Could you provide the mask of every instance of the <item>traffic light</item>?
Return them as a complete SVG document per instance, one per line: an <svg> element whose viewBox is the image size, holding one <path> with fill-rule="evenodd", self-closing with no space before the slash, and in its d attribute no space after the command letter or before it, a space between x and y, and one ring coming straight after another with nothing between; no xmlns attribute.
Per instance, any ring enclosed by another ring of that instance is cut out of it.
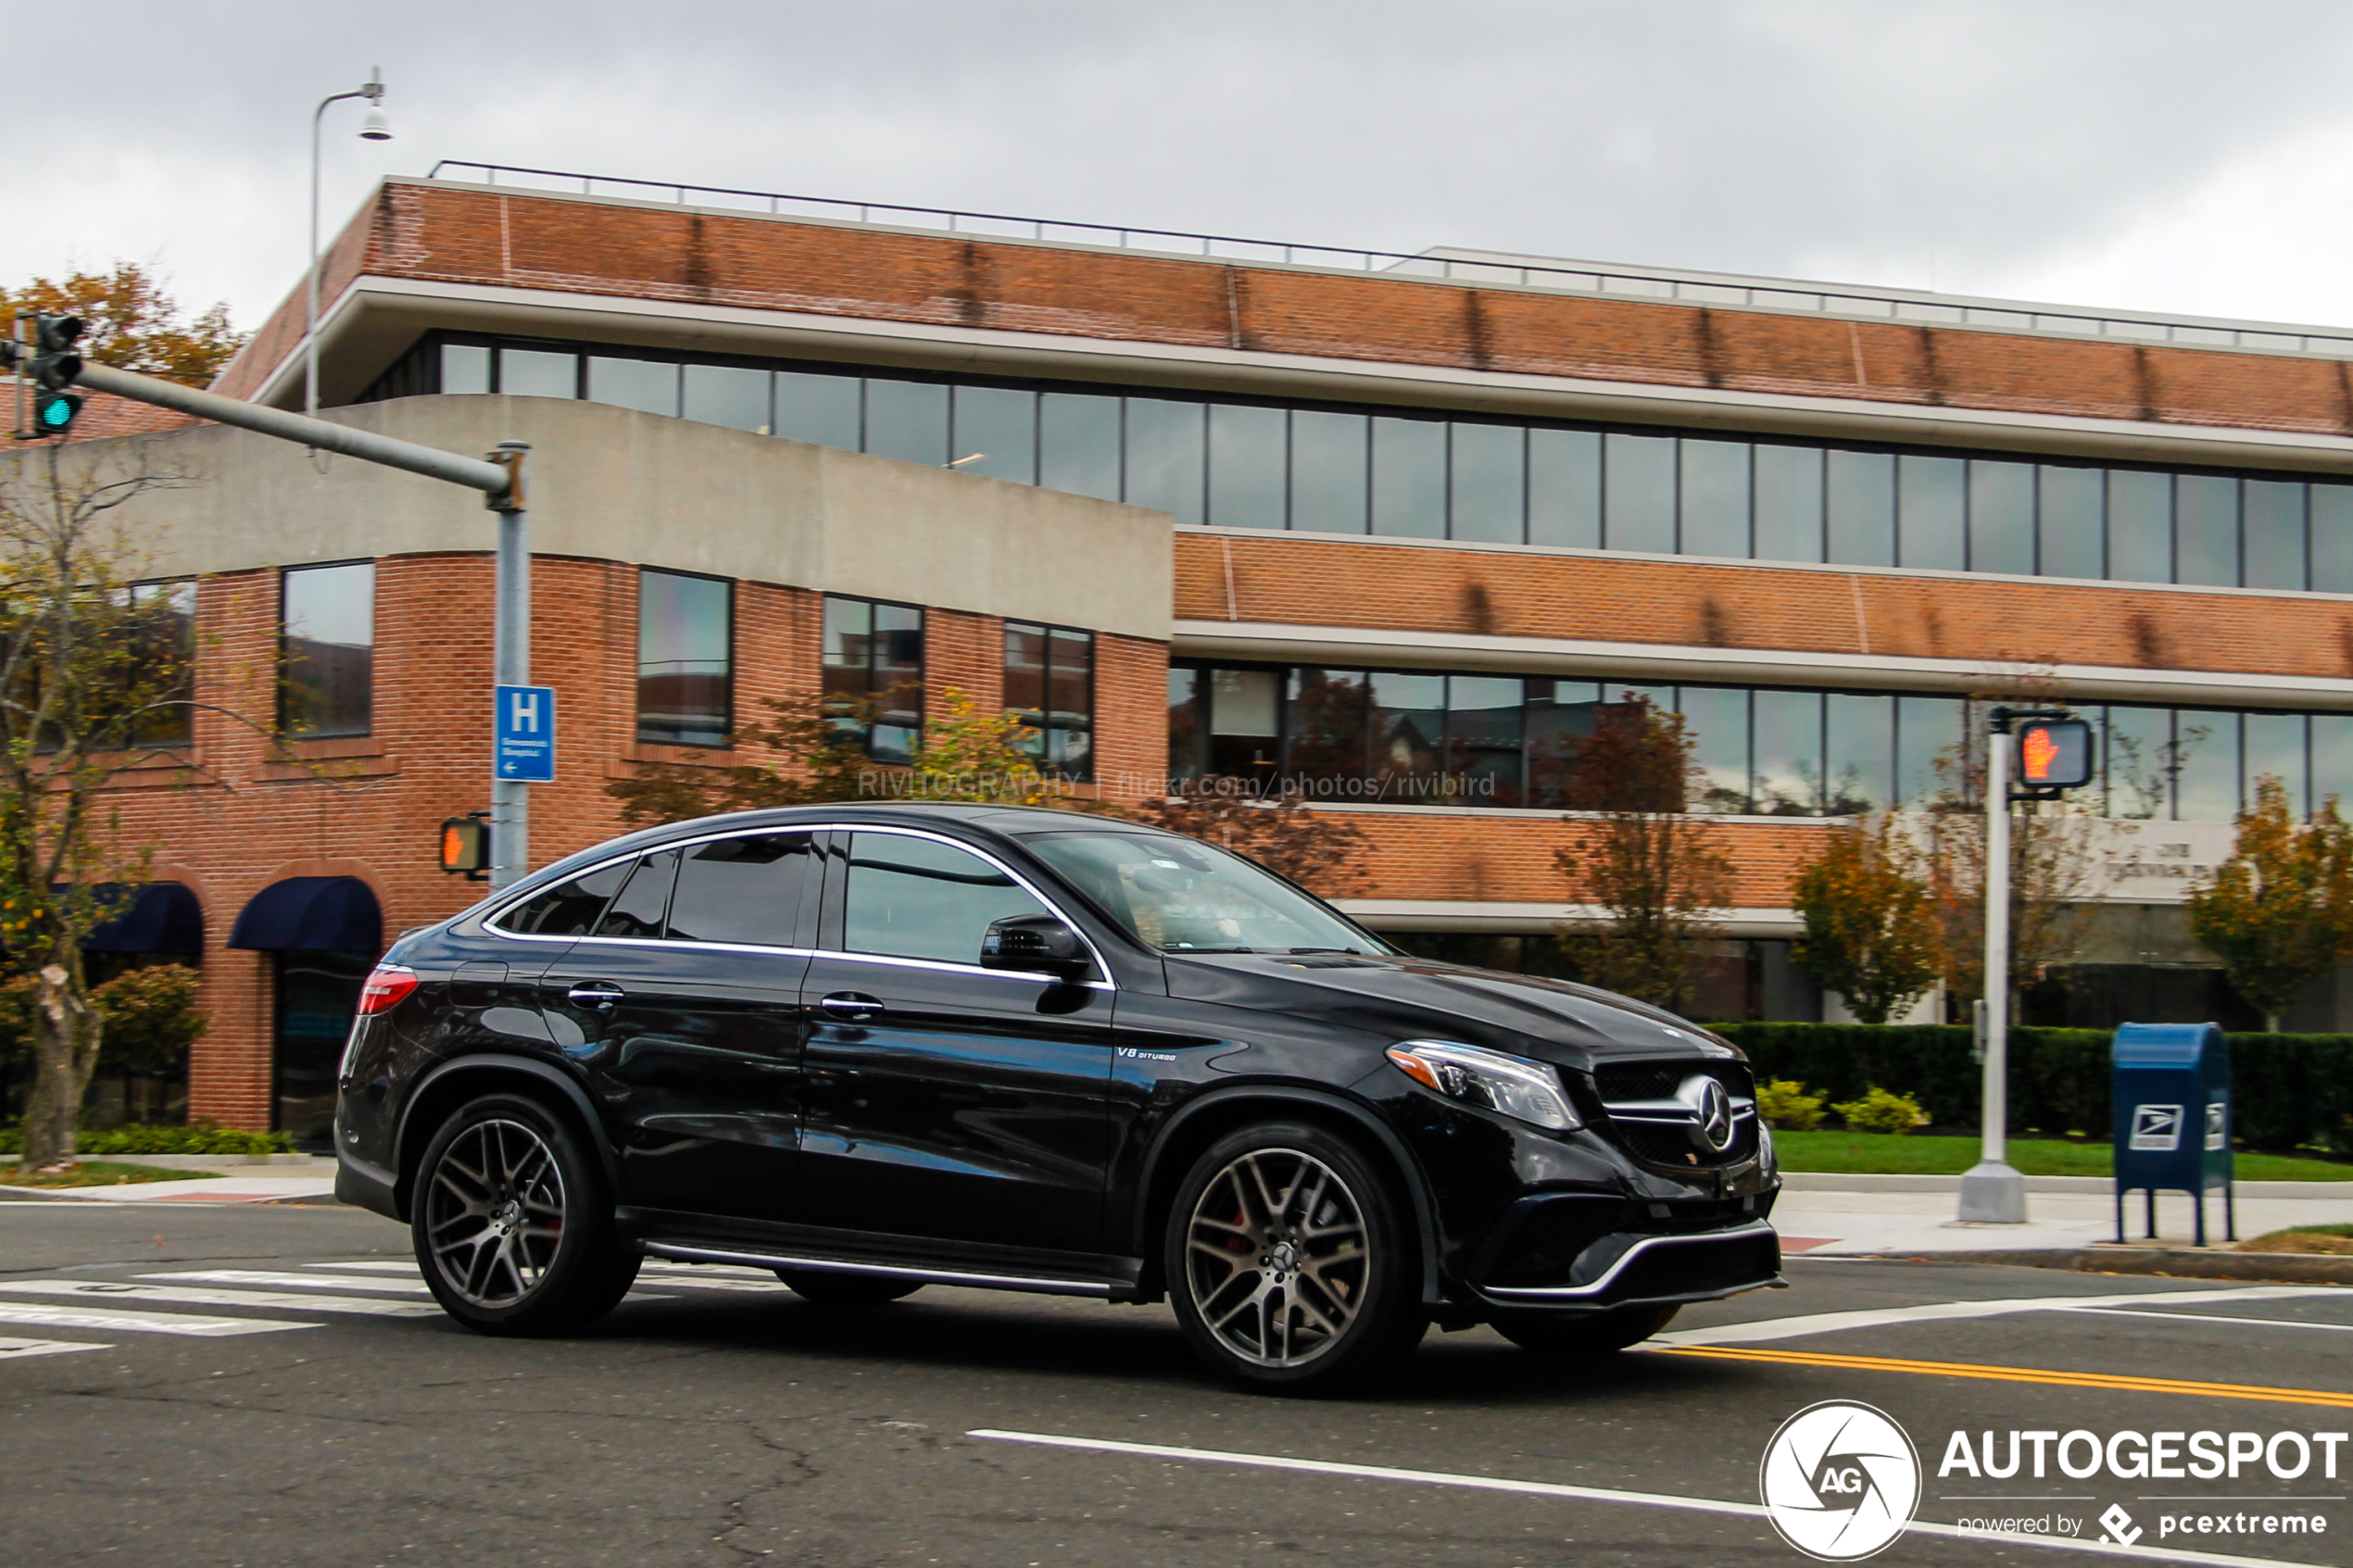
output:
<svg viewBox="0 0 2353 1568"><path fill-rule="evenodd" d="M28 374L33 386L32 436L57 437L69 433L84 400L71 390L82 370L82 359L74 348L85 329L80 318L42 313L32 316L33 340Z"/></svg>
<svg viewBox="0 0 2353 1568"><path fill-rule="evenodd" d="M485 880L491 862L490 829L485 813L474 813L445 820L441 827L440 849L441 868L447 874L463 874L469 881Z"/></svg>
<svg viewBox="0 0 2353 1568"><path fill-rule="evenodd" d="M2094 749L2090 728L2087 721L2070 718L2032 716L2018 728L2019 784L2022 791L2045 797L2090 783L2094 772Z"/></svg>

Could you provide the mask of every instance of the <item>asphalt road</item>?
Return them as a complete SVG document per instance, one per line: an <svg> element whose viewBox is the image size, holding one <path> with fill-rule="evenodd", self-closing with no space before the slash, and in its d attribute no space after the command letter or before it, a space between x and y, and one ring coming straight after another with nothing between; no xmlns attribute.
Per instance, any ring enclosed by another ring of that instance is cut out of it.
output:
<svg viewBox="0 0 2353 1568"><path fill-rule="evenodd" d="M1804 1562L1755 1512L1760 1455L1781 1423L1818 1400L1866 1401L1903 1425L1925 1461L1921 1521L2072 1519L2085 1540L2111 1503L2132 1515L2135 1558L2340 1563L2353 1559L2353 1444L2338 1445L2331 1480L2310 1435L2353 1427L2353 1288L2249 1293L2247 1287L1965 1265L1791 1260L1791 1288L1685 1311L1674 1345L1567 1367L1540 1362L1485 1330L1430 1336L1397 1378L1374 1394L1340 1401L1275 1400L1229 1390L1196 1368L1165 1310L935 1288L891 1307L850 1314L816 1308L746 1272L648 1272L637 1294L592 1335L560 1342L484 1339L456 1327L420 1293L400 1227L346 1208L0 1202L0 1560L52 1565L135 1561L178 1564L888 1564L1063 1565L1697 1563ZM1939 1476L1953 1431L2067 1431L2303 1434L2311 1465L2289 1480L2249 1460L2235 1480ZM1987 1564L2095 1562L2093 1552L1913 1530L1879 1562ZM2264 1518L2323 1518L2325 1536L2261 1534ZM2192 1514L2240 1521L2199 1536Z"/></svg>

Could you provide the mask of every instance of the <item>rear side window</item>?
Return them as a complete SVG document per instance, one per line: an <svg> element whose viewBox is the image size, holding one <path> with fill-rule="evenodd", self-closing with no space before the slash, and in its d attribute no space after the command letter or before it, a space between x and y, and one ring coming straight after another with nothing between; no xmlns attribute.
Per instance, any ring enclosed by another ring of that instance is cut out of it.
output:
<svg viewBox="0 0 2353 1568"><path fill-rule="evenodd" d="M681 864L668 918L668 935L677 940L781 947L794 946L799 903L813 858L812 835L805 833L759 835L720 840L692 848Z"/></svg>
<svg viewBox="0 0 2353 1568"><path fill-rule="evenodd" d="M635 862L624 860L546 889L503 915L496 922L499 929L521 935L580 936L592 931L613 896L634 867Z"/></svg>
<svg viewBox="0 0 2353 1568"><path fill-rule="evenodd" d="M1008 916L1052 913L998 868L965 850L930 840L860 832L853 836L844 909L845 947L852 953L909 957L976 965L988 924Z"/></svg>
<svg viewBox="0 0 2353 1568"><path fill-rule="evenodd" d="M668 850L648 855L637 863L627 883L594 928L593 935L608 937L660 938L680 857L677 851Z"/></svg>

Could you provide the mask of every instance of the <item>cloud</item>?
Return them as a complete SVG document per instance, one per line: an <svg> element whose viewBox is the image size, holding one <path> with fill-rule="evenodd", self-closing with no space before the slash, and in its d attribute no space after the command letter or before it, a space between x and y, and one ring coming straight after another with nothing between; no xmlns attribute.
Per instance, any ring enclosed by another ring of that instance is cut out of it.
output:
<svg viewBox="0 0 2353 1568"><path fill-rule="evenodd" d="M160 261L193 304L225 296L248 324L296 282L303 265L308 117L316 99L384 66L399 141L359 144L353 107L329 110L325 187L331 228L384 172L421 173L441 157L1397 249L1441 244L1986 292L2031 288L2111 305L2196 298L2207 310L2353 318L2320 266L2282 268L2281 238L2317 252L2328 225L2294 217L2289 166L2334 194L2323 159L2353 127L2335 87L2353 62L2353 11L2322 0L2243 0L2228 7L2158 0L1705 0L1633 6L1593 0L1198 0L1181 6L962 0L686 0L670 5L413 0L399 6L240 0L210 7L119 0L90 94L107 111L58 119L12 95L0 113L8 145L41 149L11 172L16 221L0 230L0 279L127 257Z"/></svg>

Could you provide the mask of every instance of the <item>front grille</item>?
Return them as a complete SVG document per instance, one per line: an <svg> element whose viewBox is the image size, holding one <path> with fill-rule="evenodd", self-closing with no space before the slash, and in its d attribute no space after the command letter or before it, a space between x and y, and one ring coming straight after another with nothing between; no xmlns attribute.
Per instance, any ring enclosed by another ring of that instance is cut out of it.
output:
<svg viewBox="0 0 2353 1568"><path fill-rule="evenodd" d="M1604 1101L1665 1098L1673 1096L1686 1079L1695 1073L1716 1077L1737 1098L1753 1098L1753 1076L1744 1063L1722 1059L1688 1059L1674 1060L1606 1061L1594 1067L1595 1086Z"/></svg>
<svg viewBox="0 0 2353 1568"><path fill-rule="evenodd" d="M1680 1170L1712 1169L1743 1163L1754 1158L1758 1148L1752 1073L1744 1063L1727 1059L1686 1058L1603 1062L1594 1067L1595 1086L1610 1116L1608 1125L1620 1143L1637 1160ZM1722 1151L1708 1148L1694 1135L1691 1121L1660 1114L1661 1102L1673 1102L1683 1085L1694 1075L1712 1078L1722 1085L1735 1104L1732 1141Z"/></svg>

